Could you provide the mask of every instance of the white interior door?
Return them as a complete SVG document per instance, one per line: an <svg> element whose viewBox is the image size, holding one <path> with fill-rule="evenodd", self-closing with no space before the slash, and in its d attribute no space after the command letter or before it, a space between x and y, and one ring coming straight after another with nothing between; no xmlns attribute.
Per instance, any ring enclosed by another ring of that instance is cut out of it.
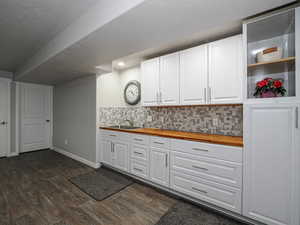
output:
<svg viewBox="0 0 300 225"><path fill-rule="evenodd" d="M51 135L52 125L52 87L48 86L41 85L27 84L22 83L20 86L20 118L21 122L20 143L20 151L25 152L37 150L51 148L52 133Z"/></svg>
<svg viewBox="0 0 300 225"><path fill-rule="evenodd" d="M10 102L9 97L10 99L10 80L6 79L1 79L0 77L0 157L6 156L8 152L10 139L9 141L9 125L10 127L9 120L10 106Z"/></svg>

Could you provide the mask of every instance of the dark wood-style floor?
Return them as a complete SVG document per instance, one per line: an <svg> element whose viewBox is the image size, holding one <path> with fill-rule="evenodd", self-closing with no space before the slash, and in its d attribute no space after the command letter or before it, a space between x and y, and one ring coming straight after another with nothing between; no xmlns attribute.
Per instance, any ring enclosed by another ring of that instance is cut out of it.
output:
<svg viewBox="0 0 300 225"><path fill-rule="evenodd" d="M50 150L23 154L17 157L0 159L0 225L109 225L146 225L155 224L176 202L176 200L162 194L149 187L137 184L133 184L122 191L103 201L99 202L94 200L68 181L69 178L92 171L93 169L57 153Z"/></svg>

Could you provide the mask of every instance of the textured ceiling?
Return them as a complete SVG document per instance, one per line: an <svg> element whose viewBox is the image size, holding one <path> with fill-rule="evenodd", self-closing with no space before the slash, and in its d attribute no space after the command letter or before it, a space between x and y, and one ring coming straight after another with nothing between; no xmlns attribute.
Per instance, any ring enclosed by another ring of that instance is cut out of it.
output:
<svg viewBox="0 0 300 225"><path fill-rule="evenodd" d="M167 46L174 46L178 43L193 41L201 42L222 36L227 33L233 33L241 30L242 19L294 1L287 0L270 0L266 1L256 0L228 0L224 1L216 0L146 0L146 1L125 13L78 42L72 46L64 50L57 55L20 78L21 81L26 81L43 83L48 84L56 84L70 80L82 76L92 74L95 70L95 66L110 63L114 60L145 50L158 48L162 50Z"/></svg>
<svg viewBox="0 0 300 225"><path fill-rule="evenodd" d="M83 13L100 0L0 0L0 70L14 71L38 50L68 25L70 24Z"/></svg>

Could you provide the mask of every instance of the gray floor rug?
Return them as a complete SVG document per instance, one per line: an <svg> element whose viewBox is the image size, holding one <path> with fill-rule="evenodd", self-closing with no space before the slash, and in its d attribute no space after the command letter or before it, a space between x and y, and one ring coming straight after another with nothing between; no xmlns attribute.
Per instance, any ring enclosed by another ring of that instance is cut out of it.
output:
<svg viewBox="0 0 300 225"><path fill-rule="evenodd" d="M245 224L226 217L222 215L206 209L198 207L188 203L183 202L179 202L166 213L159 221L156 225L245 225Z"/></svg>
<svg viewBox="0 0 300 225"><path fill-rule="evenodd" d="M103 200L120 191L130 185L133 184L133 180L125 176L108 169L104 168L100 168L94 172L78 176L70 179L70 181L84 192L89 195L96 200L99 201Z"/></svg>

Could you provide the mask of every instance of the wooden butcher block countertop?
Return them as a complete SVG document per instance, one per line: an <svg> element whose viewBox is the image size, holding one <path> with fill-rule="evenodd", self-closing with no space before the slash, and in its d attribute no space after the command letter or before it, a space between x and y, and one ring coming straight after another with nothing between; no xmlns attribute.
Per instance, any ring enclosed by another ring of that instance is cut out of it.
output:
<svg viewBox="0 0 300 225"><path fill-rule="evenodd" d="M243 137L228 136L222 135L209 134L199 133L187 132L179 131L167 130L151 128L147 128L127 129L123 129L107 127L100 127L100 130L101 129L124 132L149 135L164 137L169 138L173 138L186 140L203 142L233 146L243 147Z"/></svg>

